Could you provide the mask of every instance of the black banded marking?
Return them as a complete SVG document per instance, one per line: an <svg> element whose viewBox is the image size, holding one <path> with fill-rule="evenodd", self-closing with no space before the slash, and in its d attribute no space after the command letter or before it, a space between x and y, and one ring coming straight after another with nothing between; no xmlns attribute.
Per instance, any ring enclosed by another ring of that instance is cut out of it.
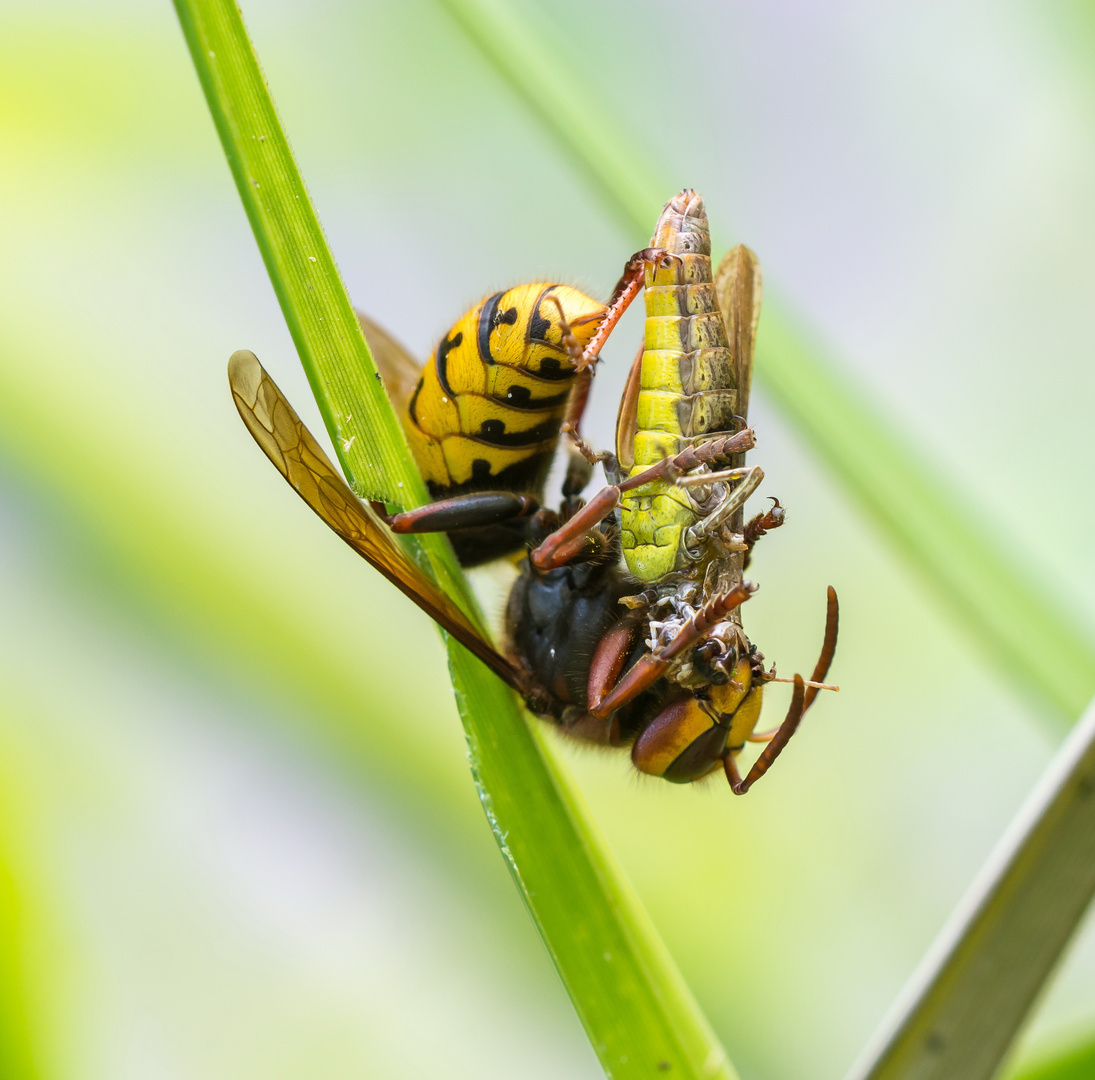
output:
<svg viewBox="0 0 1095 1080"><path fill-rule="evenodd" d="M530 361L526 359L516 364L501 363L496 360L492 361L493 366L501 367L517 373L521 379L535 380L546 383L553 383L572 379L576 373L573 368L563 368L560 359L555 356L548 356L541 359L539 369L527 366ZM540 345L547 344L549 348L556 348L548 343L533 343Z"/></svg>
<svg viewBox="0 0 1095 1080"><path fill-rule="evenodd" d="M423 388L425 379L423 375L419 380L410 399L408 406L408 413L411 421L416 427L420 427L416 412L416 405L418 397Z"/></svg>
<svg viewBox="0 0 1095 1080"><path fill-rule="evenodd" d="M560 342L552 342L547 335L554 325L550 319L541 314L541 308L549 296L561 286L554 284L544 289L536 300L529 322L528 340L530 344L544 345L554 350L562 351L560 328ZM546 357L541 360L538 370L526 369L528 373L546 381L569 381L575 374L573 368L563 368L561 360L557 357ZM551 310L558 311L552 303Z"/></svg>
<svg viewBox="0 0 1095 1080"><path fill-rule="evenodd" d="M537 411L564 405L569 395L569 390L562 393L544 397L533 398L529 386L515 384L508 387L505 397L496 397L493 399L514 409L523 410Z"/></svg>
<svg viewBox="0 0 1095 1080"><path fill-rule="evenodd" d="M572 379L575 373L572 368L563 369L560 360L556 357L546 357L542 361L536 374L542 379L548 381L562 381Z"/></svg>
<svg viewBox="0 0 1095 1080"><path fill-rule="evenodd" d="M449 384L447 378L447 357L450 352L461 345L463 341L463 334L461 330L451 337L444 338L438 345L435 356L435 366L440 384L446 393L452 398L456 397Z"/></svg>
<svg viewBox="0 0 1095 1080"><path fill-rule="evenodd" d="M570 393L559 395L547 400L531 399L525 407L500 396L466 391L458 396L457 400L472 408L479 403L485 403L488 408L488 415L496 415L499 408L513 414L512 421L518 423L526 423L528 414L541 414L547 417L558 417L558 407L565 403Z"/></svg>
<svg viewBox="0 0 1095 1080"><path fill-rule="evenodd" d="M506 293L498 292L484 301L480 314L477 327L477 347L480 358L484 364L493 365L495 361L490 350L490 334L499 325L515 325L518 318L518 311L516 306L499 311L501 299Z"/></svg>
<svg viewBox="0 0 1095 1080"><path fill-rule="evenodd" d="M533 427L513 432L507 430L504 421L497 419L483 420L479 432L473 437L478 441L497 447L527 447L542 443L557 437L559 428L558 421L553 418Z"/></svg>
<svg viewBox="0 0 1095 1080"><path fill-rule="evenodd" d="M541 305L549 294L553 292L558 286L552 284L540 294L533 307L533 313L530 319L529 330L529 341L547 344L553 344L547 337L548 332L552 327L551 320L540 314Z"/></svg>
<svg viewBox="0 0 1095 1080"><path fill-rule="evenodd" d="M470 491L481 490L486 486L520 492L536 492L541 488L551 461L551 452L528 455L498 470L485 458L474 458L471 465L471 479L458 484L441 484L427 479L427 486L433 500L449 497Z"/></svg>
<svg viewBox="0 0 1095 1080"><path fill-rule="evenodd" d="M531 397L531 391L529 387L521 385L511 385L507 390L504 398L498 399L515 408L522 408L526 409L530 407Z"/></svg>

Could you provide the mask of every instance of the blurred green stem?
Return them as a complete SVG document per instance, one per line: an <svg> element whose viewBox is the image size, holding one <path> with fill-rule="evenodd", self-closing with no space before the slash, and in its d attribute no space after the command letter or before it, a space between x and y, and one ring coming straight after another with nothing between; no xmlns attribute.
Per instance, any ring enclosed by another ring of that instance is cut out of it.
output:
<svg viewBox="0 0 1095 1080"><path fill-rule="evenodd" d="M1055 1053L1042 1057L1007 1074L1007 1080L1091 1080L1095 1075L1095 1036Z"/></svg>
<svg viewBox="0 0 1095 1080"><path fill-rule="evenodd" d="M1076 725L1011 824L848 1077L857 1080L992 1080L1039 994L1075 932L1095 892L1095 702Z"/></svg>
<svg viewBox="0 0 1095 1080"><path fill-rule="evenodd" d="M34 1034L30 1013L32 999L25 951L28 938L26 920L28 914L43 915L30 901L40 897L28 897L23 875L26 871L26 835L19 835L27 816L26 793L8 745L0 740L4 755L0 763L0 1076L6 1080L35 1080L42 1075L35 1061ZM6 722L33 723L36 718L23 715L11 686L6 683L0 688L0 698L4 703Z"/></svg>
<svg viewBox="0 0 1095 1080"><path fill-rule="evenodd" d="M27 989L21 957L21 912L17 878L0 851L0 1076L7 1080L33 1080L40 1075L33 1063L30 1034L27 1021Z"/></svg>

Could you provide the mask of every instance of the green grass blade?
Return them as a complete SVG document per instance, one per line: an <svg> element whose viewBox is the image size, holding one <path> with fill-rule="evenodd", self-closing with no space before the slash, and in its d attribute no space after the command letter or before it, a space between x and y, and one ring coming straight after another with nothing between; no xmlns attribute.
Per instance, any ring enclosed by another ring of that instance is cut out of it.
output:
<svg viewBox="0 0 1095 1080"><path fill-rule="evenodd" d="M404 507L426 501L401 431L391 409L379 408L372 390L379 377L262 76L239 14L227 4L202 4L179 1L175 5L205 96L268 273L346 478L359 496L378 498ZM408 503L408 493L419 497Z"/></svg>
<svg viewBox="0 0 1095 1080"><path fill-rule="evenodd" d="M1032 794L1023 806L848 1079L855 1080L988 1080L995 1075L1025 1018L1095 895L1095 704L1075 726Z"/></svg>
<svg viewBox="0 0 1095 1080"><path fill-rule="evenodd" d="M607 1075L614 1078L658 1076L732 1077L736 1075L625 877L607 848L561 764L536 749L546 750L538 732L513 715L512 696L496 680L479 678L479 664L462 652L451 655L453 677L462 716L489 718L487 723L468 722L469 758L482 803L512 875L528 906ZM519 728L521 753L514 754Z"/></svg>
<svg viewBox="0 0 1095 1080"><path fill-rule="evenodd" d="M854 389L787 303L766 301L758 339L756 377L867 513L963 624L993 663L1060 721L1073 721L1095 692L1095 646L1070 614L1034 583L1023 561L980 521L971 499L957 492L925 454L899 435L884 410ZM655 216L672 192L659 177L668 170L627 142L586 85L579 70L563 58L576 55L539 22L532 28L526 10L494 0L441 0L515 94L525 101L593 188L609 212L628 230L634 248L647 243Z"/></svg>
<svg viewBox="0 0 1095 1080"><path fill-rule="evenodd" d="M662 1071L677 1077L733 1077L732 1070L655 933L561 773L545 759L539 739L525 721L512 694L458 646L450 645L450 661L476 782L492 829L607 1073L614 1077L648 1077ZM408 460L401 432L373 372L351 307L298 174L236 6L222 0L177 0L176 6L212 112L274 286L349 475L357 477L359 490L409 493L410 503L424 499L423 485ZM429 552L440 577L459 587L462 579L446 544ZM313 272L296 255L305 249L322 270ZM363 431L362 417L382 417ZM383 463L384 475L373 475L377 463ZM362 463L360 446L369 448Z"/></svg>

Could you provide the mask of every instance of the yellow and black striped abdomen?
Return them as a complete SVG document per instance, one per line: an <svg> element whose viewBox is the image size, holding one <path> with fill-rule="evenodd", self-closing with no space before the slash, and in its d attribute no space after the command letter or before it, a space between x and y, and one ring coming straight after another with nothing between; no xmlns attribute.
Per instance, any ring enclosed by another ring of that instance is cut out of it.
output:
<svg viewBox="0 0 1095 1080"><path fill-rule="evenodd" d="M559 312L552 297L557 297L578 341L584 346L595 331L603 305L570 286L538 282L495 293L462 317L439 343L407 405L403 422L415 459L435 499L466 490L497 488L538 494L549 469L575 373L573 360L563 346Z"/></svg>
<svg viewBox="0 0 1095 1080"><path fill-rule="evenodd" d="M645 344L637 406L634 463L637 471L714 436L734 431L738 400L735 371L712 280L708 224L702 198L690 189L673 198L663 213L650 246L674 253L678 259L647 266Z"/></svg>

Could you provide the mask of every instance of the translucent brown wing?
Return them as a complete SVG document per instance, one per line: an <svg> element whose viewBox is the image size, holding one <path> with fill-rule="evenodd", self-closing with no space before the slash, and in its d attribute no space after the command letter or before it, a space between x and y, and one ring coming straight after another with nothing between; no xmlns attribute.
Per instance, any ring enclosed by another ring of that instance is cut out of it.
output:
<svg viewBox="0 0 1095 1080"><path fill-rule="evenodd" d="M238 411L257 444L302 499L335 532L438 623L514 688L521 691L524 684L514 667L487 642L451 598L421 573L376 514L355 496L253 353L244 350L233 353L228 366L229 381Z"/></svg>
<svg viewBox="0 0 1095 1080"><path fill-rule="evenodd" d="M356 315L384 384L397 413L401 417L421 376L422 365L413 358L403 345L364 312L357 311Z"/></svg>
<svg viewBox="0 0 1095 1080"><path fill-rule="evenodd" d="M723 257L716 272L715 283L719 306L722 313L736 370L739 399L739 412L743 418L747 417L751 385L755 339L760 312L762 291L762 276L759 262L755 254L744 245L738 245Z"/></svg>

